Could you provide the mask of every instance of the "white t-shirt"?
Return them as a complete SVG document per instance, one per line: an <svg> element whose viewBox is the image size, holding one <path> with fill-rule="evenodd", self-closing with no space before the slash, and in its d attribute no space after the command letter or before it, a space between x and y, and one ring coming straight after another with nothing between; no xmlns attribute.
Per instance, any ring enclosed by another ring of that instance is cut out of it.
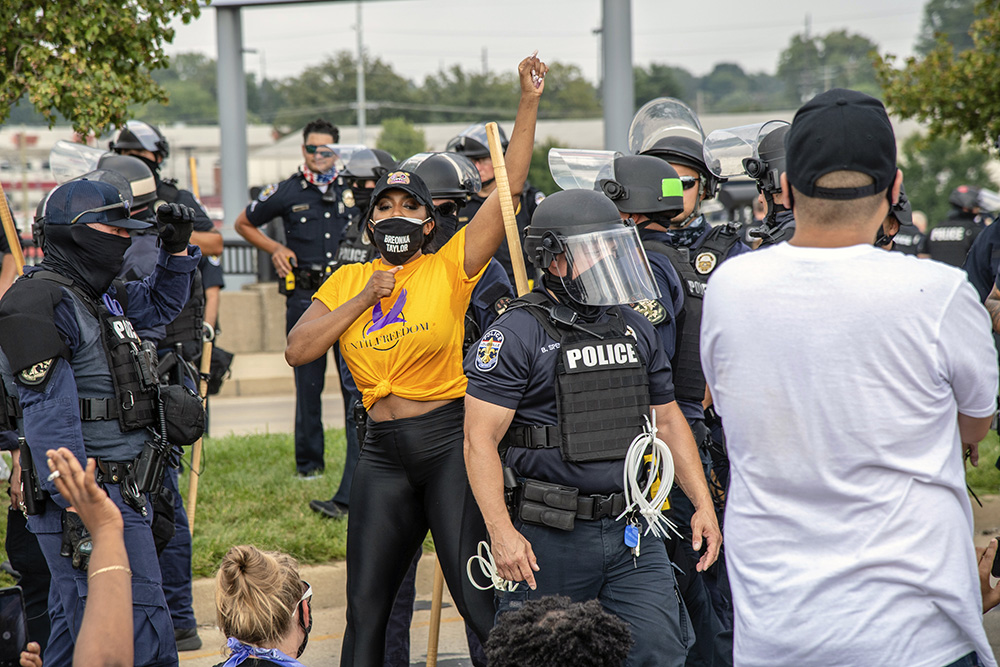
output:
<svg viewBox="0 0 1000 667"><path fill-rule="evenodd" d="M866 246L828 249L782 245L730 259L712 274L704 306L701 352L706 377L726 431L732 473L724 526L735 613L735 659L736 665L844 667L895 665L942 667L975 650L983 665L996 665L982 625L981 597L972 537L973 525L956 414L986 417L996 410L997 364L989 317L963 272L942 264Z"/></svg>

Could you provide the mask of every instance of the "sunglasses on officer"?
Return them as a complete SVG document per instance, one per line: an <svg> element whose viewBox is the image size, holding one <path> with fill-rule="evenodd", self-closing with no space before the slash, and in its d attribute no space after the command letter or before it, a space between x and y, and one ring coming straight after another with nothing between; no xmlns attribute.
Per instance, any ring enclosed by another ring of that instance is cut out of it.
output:
<svg viewBox="0 0 1000 667"><path fill-rule="evenodd" d="M679 179L681 183L683 190L688 190L695 186L695 184L699 182L700 178L693 176L680 176Z"/></svg>
<svg viewBox="0 0 1000 667"><path fill-rule="evenodd" d="M336 156L336 153L330 149L328 145L317 145L305 144L304 148L307 154L313 155L314 154L321 158L331 158Z"/></svg>

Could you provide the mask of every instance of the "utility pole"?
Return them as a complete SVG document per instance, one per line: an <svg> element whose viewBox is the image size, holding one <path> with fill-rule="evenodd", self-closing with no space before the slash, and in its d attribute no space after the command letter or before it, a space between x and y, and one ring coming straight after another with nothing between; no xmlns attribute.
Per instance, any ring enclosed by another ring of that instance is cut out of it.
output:
<svg viewBox="0 0 1000 667"><path fill-rule="evenodd" d="M357 45L357 112L358 144L366 144L366 106L365 83L365 59L363 41L362 2L359 0L357 4L356 15Z"/></svg>

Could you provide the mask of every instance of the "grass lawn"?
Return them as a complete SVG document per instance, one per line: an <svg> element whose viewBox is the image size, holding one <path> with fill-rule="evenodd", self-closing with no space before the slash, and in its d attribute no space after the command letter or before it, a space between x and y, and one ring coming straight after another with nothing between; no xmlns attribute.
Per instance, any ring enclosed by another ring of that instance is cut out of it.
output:
<svg viewBox="0 0 1000 667"><path fill-rule="evenodd" d="M330 499L338 486L344 461L345 443L343 431L326 430L326 474L318 479L301 480L295 476L292 434L237 436L206 440L203 452L203 469L199 489L193 546L193 569L196 577L211 576L229 547L241 543L252 543L264 549L280 549L293 555L303 563L321 563L344 558L346 545L346 522L323 519L308 508L308 501L315 498ZM980 447L981 464L977 469L967 465L969 486L979 495L1000 493L1000 471L994 465L1000 455L1000 445L996 433L992 432ZM181 481L182 492L187 496L189 473L185 472ZM12 585L13 581L0 572L0 587ZM6 522L0 522L0 540L5 536ZM425 548L433 548L428 537Z"/></svg>

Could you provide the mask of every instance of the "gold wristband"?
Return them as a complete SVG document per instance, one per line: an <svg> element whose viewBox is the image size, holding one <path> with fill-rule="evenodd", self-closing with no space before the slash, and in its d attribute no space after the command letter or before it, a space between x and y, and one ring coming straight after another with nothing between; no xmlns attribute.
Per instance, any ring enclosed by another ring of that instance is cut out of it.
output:
<svg viewBox="0 0 1000 667"><path fill-rule="evenodd" d="M124 565L114 565L110 566L104 567L88 574L88 581L101 574L113 571L124 571L130 576L133 574L130 568Z"/></svg>

